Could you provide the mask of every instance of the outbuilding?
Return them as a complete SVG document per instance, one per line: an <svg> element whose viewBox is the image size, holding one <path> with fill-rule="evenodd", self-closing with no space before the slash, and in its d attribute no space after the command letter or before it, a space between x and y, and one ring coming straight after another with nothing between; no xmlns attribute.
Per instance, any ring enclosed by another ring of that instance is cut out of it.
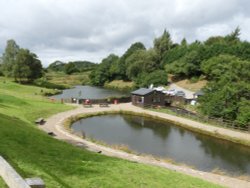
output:
<svg viewBox="0 0 250 188"><path fill-rule="evenodd" d="M165 94L163 92L154 90L152 89L145 88L141 88L132 92L131 91L131 96L132 104L134 105L143 107L155 105L158 106L164 106L165 104Z"/></svg>

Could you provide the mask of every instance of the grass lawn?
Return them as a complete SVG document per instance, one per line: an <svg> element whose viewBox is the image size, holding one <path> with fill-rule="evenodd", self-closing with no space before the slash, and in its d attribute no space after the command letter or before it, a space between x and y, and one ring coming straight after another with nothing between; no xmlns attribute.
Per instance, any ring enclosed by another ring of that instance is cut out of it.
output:
<svg viewBox="0 0 250 188"><path fill-rule="evenodd" d="M73 108L73 107L51 102L41 96L39 92L41 88L29 86L23 86L7 81L5 84L0 77L0 153L24 178L37 176L42 178L46 182L46 187L50 188L89 187L156 187L220 187L202 180L161 168L127 161L125 160L105 156L75 147L65 142L57 140L49 136L37 128L32 122L39 117L47 117L55 113ZM2 183L0 179L0 187L4 187Z"/></svg>
<svg viewBox="0 0 250 188"><path fill-rule="evenodd" d="M0 178L0 188L8 188L8 187L5 183L1 177Z"/></svg>

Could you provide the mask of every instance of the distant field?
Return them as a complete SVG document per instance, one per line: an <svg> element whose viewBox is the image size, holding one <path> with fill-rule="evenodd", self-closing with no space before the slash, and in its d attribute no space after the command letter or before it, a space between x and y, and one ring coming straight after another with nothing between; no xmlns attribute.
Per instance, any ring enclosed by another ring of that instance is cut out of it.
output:
<svg viewBox="0 0 250 188"><path fill-rule="evenodd" d="M134 83L130 81L126 82L122 80L116 80L112 81L108 83L106 83L104 87L113 89L124 90L129 90L133 89L134 85Z"/></svg>
<svg viewBox="0 0 250 188"><path fill-rule="evenodd" d="M179 86L192 91L197 91L199 90L205 86L206 86L207 82L206 80L196 81L198 82L193 83L189 80L185 79L186 80L180 80L182 81L173 82Z"/></svg>
<svg viewBox="0 0 250 188"><path fill-rule="evenodd" d="M90 82L89 77L90 71L86 71L88 72L77 73L71 74L73 75L68 75L63 72L50 72L46 73L46 77L49 83L50 82L59 85L63 85L67 87L71 87L76 85L80 85L87 84Z"/></svg>
<svg viewBox="0 0 250 188"><path fill-rule="evenodd" d="M220 187L202 180L161 168L145 165L105 156L75 147L65 142L54 139L37 128L34 124L34 120L40 117L47 117L58 112L68 110L74 107L68 106L58 103L53 103L47 99L41 96L40 91L47 89L31 86L24 86L8 81L4 83L2 78L0 78L0 153L24 178L31 177L41 177L45 182L47 188L96 187L162 187L202 187L206 188L215 187ZM0 179L0 188L4 187L3 183Z"/></svg>

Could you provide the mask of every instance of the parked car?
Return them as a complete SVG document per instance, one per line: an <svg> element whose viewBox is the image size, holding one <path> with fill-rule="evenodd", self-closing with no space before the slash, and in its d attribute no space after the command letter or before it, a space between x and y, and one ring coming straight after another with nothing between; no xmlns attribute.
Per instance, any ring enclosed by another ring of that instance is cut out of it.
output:
<svg viewBox="0 0 250 188"><path fill-rule="evenodd" d="M177 96L184 97L185 97L185 92L181 91L177 91L175 95Z"/></svg>

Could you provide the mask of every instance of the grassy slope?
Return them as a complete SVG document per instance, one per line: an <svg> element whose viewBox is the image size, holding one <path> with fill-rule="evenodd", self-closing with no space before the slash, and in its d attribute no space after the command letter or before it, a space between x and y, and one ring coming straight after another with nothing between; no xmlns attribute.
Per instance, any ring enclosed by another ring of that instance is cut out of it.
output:
<svg viewBox="0 0 250 188"><path fill-rule="evenodd" d="M134 83L130 81L126 82L122 80L114 80L110 82L105 84L105 87L108 88L122 90L129 90L133 89L134 85Z"/></svg>
<svg viewBox="0 0 250 188"><path fill-rule="evenodd" d="M57 112L72 108L61 104L53 104L38 95L34 95L41 89L36 87L22 86L9 82L3 84L0 78L0 154L8 160L23 177L31 177L38 176L44 179L48 187L56 188L59 187L218 187L201 180L164 169L131 162L119 159L104 156L81 149L75 147L64 142L56 140L48 136L36 128L33 124L34 119L43 116L45 117Z"/></svg>
<svg viewBox="0 0 250 188"><path fill-rule="evenodd" d="M46 73L46 78L47 78L49 82L59 85L63 85L67 87L69 87L77 85L88 84L90 81L88 75L89 75L91 71L86 71L88 72L77 73L71 74L73 75L68 75L63 72L50 72Z"/></svg>
<svg viewBox="0 0 250 188"><path fill-rule="evenodd" d="M3 188L9 188L7 186L1 177L0 178L0 187Z"/></svg>
<svg viewBox="0 0 250 188"><path fill-rule="evenodd" d="M207 82L206 80L201 80L193 83L189 80L185 79L186 80L183 80L175 82L173 82L179 86L192 91L197 91L201 89L205 86L206 86Z"/></svg>

